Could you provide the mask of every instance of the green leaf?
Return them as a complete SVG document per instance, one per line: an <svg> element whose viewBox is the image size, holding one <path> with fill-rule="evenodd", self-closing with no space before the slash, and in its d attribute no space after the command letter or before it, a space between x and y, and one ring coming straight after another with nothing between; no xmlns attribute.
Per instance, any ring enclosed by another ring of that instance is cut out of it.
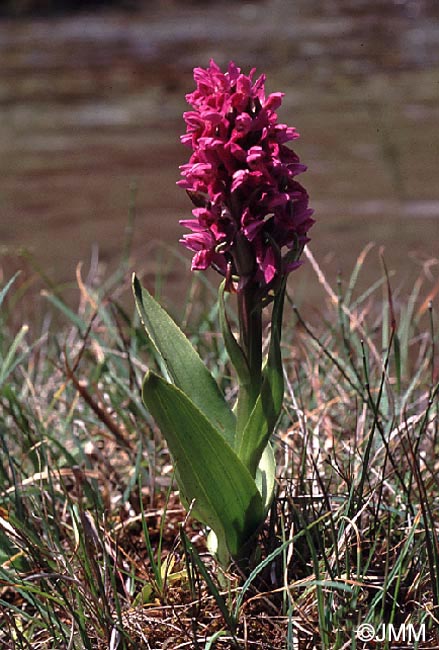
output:
<svg viewBox="0 0 439 650"><path fill-rule="evenodd" d="M14 275L0 291L0 308L6 296L6 295L20 273L20 271L17 271Z"/></svg>
<svg viewBox="0 0 439 650"><path fill-rule="evenodd" d="M181 489L188 503L195 500L193 513L203 523L213 529L220 543L224 539L231 555L236 557L244 545L258 529L264 519L264 511L261 496L255 483L248 471L222 436L191 400L180 389L164 380L151 371L145 378L143 389L143 399L166 439L169 449L174 460Z"/></svg>
<svg viewBox="0 0 439 650"><path fill-rule="evenodd" d="M268 443L263 452L256 471L255 481L262 498L265 513L267 514L272 502L274 494L276 473L276 463L272 447L270 443Z"/></svg>
<svg viewBox="0 0 439 650"><path fill-rule="evenodd" d="M254 477L263 452L267 445L279 417L282 408L284 389L283 371L280 345L283 307L285 291L285 282L275 296L273 308L270 345L267 360L263 370L263 376L261 392L250 415L249 419L239 439L236 443L236 449L239 457Z"/></svg>
<svg viewBox="0 0 439 650"><path fill-rule="evenodd" d="M155 590L153 585L150 583L146 583L142 588L140 592L135 597L132 604L133 608L141 606L146 604L150 604L154 602L154 600L158 595Z"/></svg>
<svg viewBox="0 0 439 650"><path fill-rule="evenodd" d="M9 566L22 571L28 569L28 564L25 557L24 552L11 544L9 540L0 529L0 566L4 567Z"/></svg>
<svg viewBox="0 0 439 650"><path fill-rule="evenodd" d="M402 366L401 361L401 349L400 340L397 332L395 330L393 342L394 350L395 368L397 391L399 396L401 393L401 370Z"/></svg>
<svg viewBox="0 0 439 650"><path fill-rule="evenodd" d="M162 359L173 382L196 405L230 445L234 444L235 428L235 417L224 398L217 384L202 360L190 342L181 330L167 313L150 294L146 289L142 288L137 277L133 274L133 289L137 308L147 334Z"/></svg>
<svg viewBox="0 0 439 650"><path fill-rule="evenodd" d="M28 325L23 325L15 337L0 367L0 385L1 387L8 377L13 371L23 360L27 355L29 351L26 351L21 354L18 353L22 342L24 339L29 329Z"/></svg>
<svg viewBox="0 0 439 650"><path fill-rule="evenodd" d="M225 346L229 357L236 371L240 386L251 385L251 379L248 363L245 355L241 347L237 341L232 331L230 323L227 316L224 297L225 281L223 281L220 286L219 291L219 319Z"/></svg>

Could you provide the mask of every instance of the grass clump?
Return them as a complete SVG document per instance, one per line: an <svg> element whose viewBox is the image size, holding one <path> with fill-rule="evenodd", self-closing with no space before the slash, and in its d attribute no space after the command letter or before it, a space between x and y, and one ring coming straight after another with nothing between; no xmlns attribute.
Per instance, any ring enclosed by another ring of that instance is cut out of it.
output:
<svg viewBox="0 0 439 650"><path fill-rule="evenodd" d="M365 642L357 634L360 625L369 624L380 634L384 628L418 633L411 648L438 648L439 595L438 366L437 318L432 302L436 294L421 276L407 300L392 292L384 264L382 278L363 293L356 288L366 253L361 257L348 282L332 289L309 252L308 257L321 283L324 298L318 314L303 316L290 297L290 324L286 323L284 350L287 396L274 443L278 462L278 492L270 516L260 534L261 554L247 576L234 567L220 576L204 545L204 533L185 513L174 490L172 464L164 444L141 401L141 383L146 367L158 363L130 306L128 281L121 272L98 289L94 276L83 282L78 271L79 309L73 310L52 292L45 296L64 324L52 326L47 318L37 334L35 323L16 325L14 296L20 295L21 277L15 277L1 289L0 368L0 648L137 648L154 649L169 648L354 649L407 647L407 637ZM195 280L180 320L193 339L230 399L234 400L234 382L219 338L216 308L204 314L192 309L204 287Z"/></svg>

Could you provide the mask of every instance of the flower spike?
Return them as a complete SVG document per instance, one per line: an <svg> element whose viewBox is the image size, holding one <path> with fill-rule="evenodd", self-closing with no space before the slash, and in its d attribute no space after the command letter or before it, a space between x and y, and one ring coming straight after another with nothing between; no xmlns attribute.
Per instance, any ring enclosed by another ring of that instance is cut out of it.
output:
<svg viewBox="0 0 439 650"><path fill-rule="evenodd" d="M284 144L300 137L294 128L278 122L276 110L282 105L283 93L265 94L265 74L253 82L254 68L246 76L232 61L224 73L212 59L207 69L195 68L194 75L196 89L185 97L193 110L185 112L186 132L180 140L193 150L189 162L181 167L182 180L177 183L186 190L195 206L193 210L194 219L180 221L192 232L182 236L181 243L195 253L192 262L192 270L204 270L211 266L227 277L226 288L231 289L230 277L236 278L235 289L239 292L252 285L263 296L275 282L279 282L290 272L299 266L298 257L308 239L308 232L314 222L308 203L308 193L295 177L306 170L296 153ZM297 253L296 259L292 259L292 250Z"/></svg>

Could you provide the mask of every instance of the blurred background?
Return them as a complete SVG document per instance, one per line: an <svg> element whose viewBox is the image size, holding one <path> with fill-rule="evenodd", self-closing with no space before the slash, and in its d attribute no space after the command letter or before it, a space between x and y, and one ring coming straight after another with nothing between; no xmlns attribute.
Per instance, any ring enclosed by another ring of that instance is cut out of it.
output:
<svg viewBox="0 0 439 650"><path fill-rule="evenodd" d="M439 2L433 0L262 0L256 1L122 0L0 0L0 264L4 275L21 262L15 256L25 249L55 282L73 281L77 262L89 265L93 250L99 250L99 263L110 269L119 262L133 185L137 186L133 257L135 268L146 268L152 277L159 259L175 297L190 279L172 253L158 246L157 241L177 249L182 230L177 220L189 217L191 206L184 192L176 187L180 164L185 163L190 152L178 142L184 127L185 94L193 89L192 67L207 66L211 56L222 66L232 59L247 73L252 66L267 74L267 92L284 91L286 96L278 117L302 133L294 147L309 169L300 179L309 191L317 222L312 231L311 250L332 282L339 270L346 279L362 249L372 240L376 244L366 263L366 285L380 275L378 248L383 245L388 268L397 271L397 286L408 287L420 273L427 282L437 283L439 248ZM308 262L300 272L299 300L312 299L314 276ZM191 255L180 247L179 253L188 263Z"/></svg>

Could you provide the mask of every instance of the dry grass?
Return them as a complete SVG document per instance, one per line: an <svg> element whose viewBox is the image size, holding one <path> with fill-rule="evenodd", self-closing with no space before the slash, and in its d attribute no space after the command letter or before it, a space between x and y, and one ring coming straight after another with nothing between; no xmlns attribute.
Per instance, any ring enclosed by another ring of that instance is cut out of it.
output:
<svg viewBox="0 0 439 650"><path fill-rule="evenodd" d="M147 365L155 365L154 355L138 323L120 307L119 295L127 288L123 272L98 287L93 276L78 280L80 305L74 312L53 293L48 298L65 323L53 331L47 319L38 334L35 325L24 331L14 317L26 295L26 286L19 277L3 296L0 353L0 648L122 648L169 649L250 648L287 650L408 647L402 641L363 643L354 632L360 624L425 627L425 638L409 647L439 648L439 544L439 463L437 318L432 304L438 289L425 270L407 299L390 290L385 270L380 284L357 296L356 284L367 250L346 285L333 290L313 259L309 258L323 287L318 318L305 319L291 303L283 340L287 386L284 410L274 442L278 461L278 493L270 516L260 534L260 553L249 576L232 567L223 575L204 548L204 531L185 514L173 489L172 465L159 433L140 400L140 384ZM189 303L181 320L232 400L235 382L219 340L215 309L193 320ZM190 293L193 302L202 290L196 281Z"/></svg>

